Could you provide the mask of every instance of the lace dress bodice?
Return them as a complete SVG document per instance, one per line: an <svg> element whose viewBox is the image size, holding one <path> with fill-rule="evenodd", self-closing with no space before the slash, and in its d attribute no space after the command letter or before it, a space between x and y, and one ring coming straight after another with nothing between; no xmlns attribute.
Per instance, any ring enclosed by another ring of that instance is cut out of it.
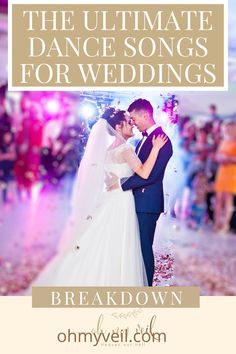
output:
<svg viewBox="0 0 236 354"><path fill-rule="evenodd" d="M133 148L130 145L126 144L122 144L117 147L113 149L109 150L108 150L105 163L105 172L108 173L114 173L118 178L127 177L133 176L134 172L130 166L130 165L124 158L124 154L122 154L126 151L128 151L131 149L134 154Z"/></svg>

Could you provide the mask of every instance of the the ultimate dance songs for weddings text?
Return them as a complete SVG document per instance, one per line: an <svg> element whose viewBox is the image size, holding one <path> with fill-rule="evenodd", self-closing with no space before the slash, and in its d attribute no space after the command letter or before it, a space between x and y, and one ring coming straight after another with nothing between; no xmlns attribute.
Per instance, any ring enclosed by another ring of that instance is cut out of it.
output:
<svg viewBox="0 0 236 354"><path fill-rule="evenodd" d="M110 5L93 4L85 5L30 5L12 5L11 60L12 64L11 69L12 87L19 89L29 87L74 87L149 86L169 86L225 87L224 71L224 6L220 4L202 5L156 5L152 4L140 5L120 5L116 4ZM217 46L214 44L217 37Z"/></svg>

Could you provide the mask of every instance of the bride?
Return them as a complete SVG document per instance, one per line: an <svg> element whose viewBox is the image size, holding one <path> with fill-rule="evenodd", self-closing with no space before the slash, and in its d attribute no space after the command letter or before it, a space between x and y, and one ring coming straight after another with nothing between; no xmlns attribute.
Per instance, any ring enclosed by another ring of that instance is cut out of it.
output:
<svg viewBox="0 0 236 354"><path fill-rule="evenodd" d="M148 178L153 168L160 149L166 144L167 138L163 136L154 137L152 142L153 147L147 160L143 165L130 145L126 141L133 136L133 123L126 112L112 108L107 108L93 127L90 134L83 158L80 165L73 192L72 213L59 246L58 254L48 264L31 285L31 286L147 286L146 274L142 256L139 235L138 222L136 217L134 200L132 191L123 192L121 188L109 192L103 187L110 179L105 177L112 173L120 177L128 178L135 173L145 179Z"/></svg>

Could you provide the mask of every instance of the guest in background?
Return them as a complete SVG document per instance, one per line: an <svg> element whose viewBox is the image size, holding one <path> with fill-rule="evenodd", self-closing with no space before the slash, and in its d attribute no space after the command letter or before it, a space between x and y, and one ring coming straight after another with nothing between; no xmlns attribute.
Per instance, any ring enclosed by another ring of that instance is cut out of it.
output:
<svg viewBox="0 0 236 354"><path fill-rule="evenodd" d="M9 131L5 131L7 132L2 133L0 139L0 180L2 192L2 196L3 200L4 203L9 201L8 194L8 186L9 182L13 177L13 169L16 158L16 155L14 139L13 134Z"/></svg>
<svg viewBox="0 0 236 354"><path fill-rule="evenodd" d="M217 112L218 110L216 105L214 104L210 104L209 109L209 113L210 113L209 117L212 122L218 121L219 119L218 113Z"/></svg>
<svg viewBox="0 0 236 354"><path fill-rule="evenodd" d="M10 131L12 124L12 117L8 114L7 109L7 101L6 97L7 91L7 85L2 85L0 88L0 132L3 131Z"/></svg>
<svg viewBox="0 0 236 354"><path fill-rule="evenodd" d="M192 180L191 186L190 205L188 225L190 228L197 229L201 228L203 226L206 215L207 205L206 201L207 193L209 189L208 184L208 180L206 175L204 171L200 171L195 174L195 175Z"/></svg>
<svg viewBox="0 0 236 354"><path fill-rule="evenodd" d="M234 197L236 194L236 120L232 120L222 124L223 141L220 144L216 155L216 159L219 164L219 167L217 173L215 185L216 196L215 213L214 227L215 231L222 232L227 232L230 227L230 222L233 214L234 208Z"/></svg>
<svg viewBox="0 0 236 354"><path fill-rule="evenodd" d="M189 147L190 151L193 155L192 156L192 165L193 172L197 171L201 169L205 169L206 164L209 154L213 149L213 146L209 143L208 138L207 131L203 128L199 128L196 134L196 141L191 143Z"/></svg>
<svg viewBox="0 0 236 354"><path fill-rule="evenodd" d="M19 129L16 135L17 157L17 161L15 167L15 173L16 177L19 196L21 199L21 193L24 189L30 197L32 186L39 181L40 152L41 154L42 138L43 124L42 120L40 107L36 105L33 105L29 107L22 107L22 112L23 116L21 129Z"/></svg>

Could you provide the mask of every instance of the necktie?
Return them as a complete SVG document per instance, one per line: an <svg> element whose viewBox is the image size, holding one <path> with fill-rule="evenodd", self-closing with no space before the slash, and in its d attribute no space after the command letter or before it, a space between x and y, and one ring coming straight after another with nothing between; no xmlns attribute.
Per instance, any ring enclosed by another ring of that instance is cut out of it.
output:
<svg viewBox="0 0 236 354"><path fill-rule="evenodd" d="M142 132L143 137L147 137L148 135L147 131L146 130Z"/></svg>

